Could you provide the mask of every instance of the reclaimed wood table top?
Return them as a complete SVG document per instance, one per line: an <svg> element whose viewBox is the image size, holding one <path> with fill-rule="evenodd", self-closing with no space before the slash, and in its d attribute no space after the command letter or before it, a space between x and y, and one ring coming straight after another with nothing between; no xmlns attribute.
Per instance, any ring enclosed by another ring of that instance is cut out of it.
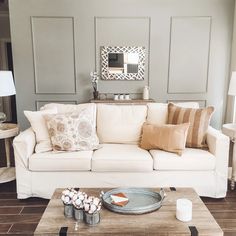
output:
<svg viewBox="0 0 236 236"><path fill-rule="evenodd" d="M110 235L114 236L119 235L140 235L175 236L185 236L190 235L195 236L199 235L210 236L223 236L223 232L209 211L195 191L190 188L165 188L165 190L167 195L161 208L154 212L141 215L124 215L112 212L103 207L101 211L101 220L99 224L95 226L90 226L80 221L76 227L76 221L73 219L65 218L63 213L64 209L63 203L60 199L63 189L56 189L35 231L34 235L60 235L59 233L62 227L68 227L66 235ZM193 219L189 222L182 222L176 219L176 200L180 198L187 198L193 202ZM105 188L101 189L97 188L83 188L79 190L86 192L89 195L98 196L102 190L105 192L109 190ZM159 192L160 189L151 189Z"/></svg>

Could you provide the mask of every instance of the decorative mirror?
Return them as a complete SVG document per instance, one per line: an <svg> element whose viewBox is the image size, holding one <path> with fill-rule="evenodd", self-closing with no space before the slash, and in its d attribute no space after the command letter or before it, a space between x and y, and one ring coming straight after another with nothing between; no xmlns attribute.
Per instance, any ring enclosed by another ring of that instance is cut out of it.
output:
<svg viewBox="0 0 236 236"><path fill-rule="evenodd" d="M108 46L101 46L101 79L106 80L144 80L145 62L145 47L128 47Z"/></svg>

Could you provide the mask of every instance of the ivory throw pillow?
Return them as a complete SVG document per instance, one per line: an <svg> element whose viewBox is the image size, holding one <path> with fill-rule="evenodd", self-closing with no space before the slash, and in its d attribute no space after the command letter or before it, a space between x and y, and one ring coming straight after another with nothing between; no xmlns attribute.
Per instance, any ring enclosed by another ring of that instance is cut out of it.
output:
<svg viewBox="0 0 236 236"><path fill-rule="evenodd" d="M172 103L168 103L168 124L179 124L189 122L190 126L188 132L186 146L188 147L199 148L203 148L207 146L206 143L206 134L210 121L212 115L214 111L214 107L210 106L206 108L192 109L194 108L184 108L177 106Z"/></svg>
<svg viewBox="0 0 236 236"><path fill-rule="evenodd" d="M142 129L142 135L140 145L140 147L147 150L154 149L159 149L164 150L170 152L177 153L178 155L182 155L182 153L185 148L186 141L188 129L189 127L189 123L182 124L178 125L155 125L144 123Z"/></svg>
<svg viewBox="0 0 236 236"><path fill-rule="evenodd" d="M52 145L54 151L65 151L88 150L93 150L98 148L99 142L97 137L95 128L93 124L93 108L91 107L82 110L81 112L65 113L64 114L48 115L45 116L49 134L51 139Z"/></svg>
<svg viewBox="0 0 236 236"><path fill-rule="evenodd" d="M50 139L48 132L47 126L44 117L44 115L51 114L55 114L57 113L57 109L55 108L51 108L53 109L50 109L42 111L24 111L25 116L26 116L29 121L32 128L35 133L36 139L36 144L35 151L36 153L40 153L50 151L52 150L52 147Z"/></svg>

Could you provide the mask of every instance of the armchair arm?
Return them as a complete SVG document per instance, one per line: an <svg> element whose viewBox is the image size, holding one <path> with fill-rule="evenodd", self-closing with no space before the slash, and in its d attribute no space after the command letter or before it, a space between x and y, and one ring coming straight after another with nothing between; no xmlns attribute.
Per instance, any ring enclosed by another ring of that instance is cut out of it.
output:
<svg viewBox="0 0 236 236"><path fill-rule="evenodd" d="M28 129L22 132L17 136L14 138L13 143L16 165L20 162L20 163L24 165L24 167L28 169L28 161L29 157L33 154L36 142L35 134L31 128Z"/></svg>
<svg viewBox="0 0 236 236"><path fill-rule="evenodd" d="M216 158L216 173L225 178L229 177L228 176L228 169L229 149L229 138L223 134L218 130L214 129L214 128L209 126L207 133L207 142L209 149L209 150Z"/></svg>

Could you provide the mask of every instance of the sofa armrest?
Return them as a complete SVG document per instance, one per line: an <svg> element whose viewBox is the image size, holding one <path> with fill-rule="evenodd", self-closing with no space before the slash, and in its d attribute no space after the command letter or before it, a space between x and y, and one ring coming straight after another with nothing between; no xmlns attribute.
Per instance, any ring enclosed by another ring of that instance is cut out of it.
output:
<svg viewBox="0 0 236 236"><path fill-rule="evenodd" d="M21 163L25 166L24 167L28 169L28 160L30 156L34 153L34 149L36 144L36 140L35 135L32 129L30 128L22 132L17 136L14 138L13 143L16 165L20 162Z"/></svg>
<svg viewBox="0 0 236 236"><path fill-rule="evenodd" d="M229 150L229 138L225 135L220 132L222 131L217 130L212 127L209 126L207 133L207 142L209 149L209 150L216 158L216 173L223 177L227 178L228 176L228 170Z"/></svg>

